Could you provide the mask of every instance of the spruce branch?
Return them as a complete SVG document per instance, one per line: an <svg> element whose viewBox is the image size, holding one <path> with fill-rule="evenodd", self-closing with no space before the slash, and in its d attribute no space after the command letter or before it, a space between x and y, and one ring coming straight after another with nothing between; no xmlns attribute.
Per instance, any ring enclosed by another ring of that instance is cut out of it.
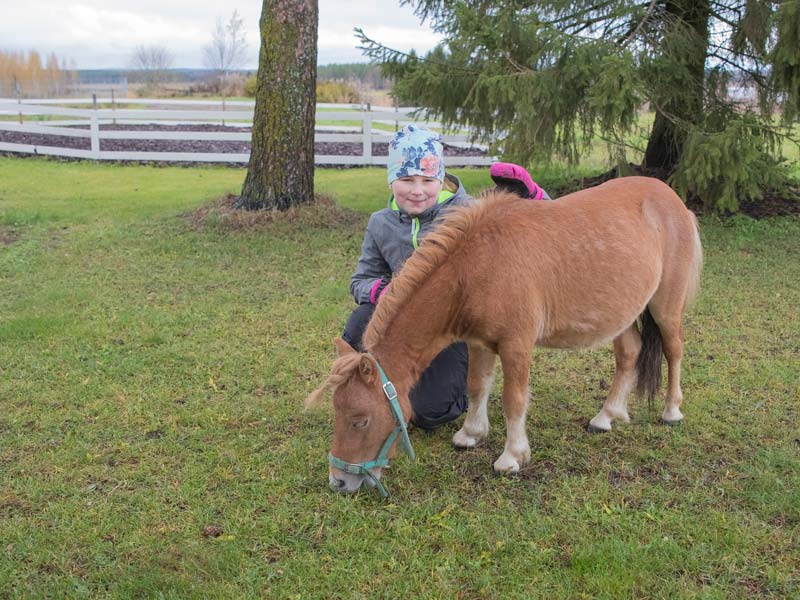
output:
<svg viewBox="0 0 800 600"><path fill-rule="evenodd" d="M754 82L762 88L768 88L768 82L762 73L749 69L742 65L733 61L722 55L716 52L710 52L709 57L715 58L721 62L751 76Z"/></svg>
<svg viewBox="0 0 800 600"><path fill-rule="evenodd" d="M640 20L635 28L635 29L624 39L617 43L623 48L627 47L629 43L635 39L638 34L652 15L656 7L657 0L651 0L646 12Z"/></svg>
<svg viewBox="0 0 800 600"><path fill-rule="evenodd" d="M357 49L361 50L371 59L375 62L386 63L397 63L402 59L415 61L419 63L434 65L451 70L457 70L468 75L477 75L482 72L477 69L470 69L460 65L456 65L439 60L429 56L421 57L413 53L408 53L397 50L380 43L368 37L363 31L363 29L356 27L353 31L359 39L361 45L356 46Z"/></svg>

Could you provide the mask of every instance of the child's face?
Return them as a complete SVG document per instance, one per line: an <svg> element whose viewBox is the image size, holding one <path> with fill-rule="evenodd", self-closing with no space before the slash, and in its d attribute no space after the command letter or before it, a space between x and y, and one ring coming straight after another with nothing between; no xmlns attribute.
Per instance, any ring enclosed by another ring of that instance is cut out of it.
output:
<svg viewBox="0 0 800 600"><path fill-rule="evenodd" d="M389 184L398 207L409 216L416 216L435 205L443 184L438 179L416 175L398 178Z"/></svg>

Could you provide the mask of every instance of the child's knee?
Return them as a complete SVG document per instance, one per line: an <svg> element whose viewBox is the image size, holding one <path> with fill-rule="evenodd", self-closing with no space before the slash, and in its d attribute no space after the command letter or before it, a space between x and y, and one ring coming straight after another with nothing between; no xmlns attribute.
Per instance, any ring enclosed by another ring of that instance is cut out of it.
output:
<svg viewBox="0 0 800 600"><path fill-rule="evenodd" d="M415 405L415 413L412 422L415 426L427 430L432 430L456 419L467 410L468 403L466 394L461 394L446 405L440 402L426 404L418 408Z"/></svg>
<svg viewBox="0 0 800 600"><path fill-rule="evenodd" d="M348 319L341 337L355 349L359 351L363 351L362 344L362 338L365 330L374 311L375 306L369 303L359 305L353 311Z"/></svg>

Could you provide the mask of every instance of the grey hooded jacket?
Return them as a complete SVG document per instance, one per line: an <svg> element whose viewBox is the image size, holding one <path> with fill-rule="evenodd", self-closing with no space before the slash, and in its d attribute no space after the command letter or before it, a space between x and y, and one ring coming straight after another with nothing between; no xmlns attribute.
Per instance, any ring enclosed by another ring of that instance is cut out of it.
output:
<svg viewBox="0 0 800 600"><path fill-rule="evenodd" d="M387 208L372 214L368 223L357 268L350 281L350 291L357 304L369 303L372 289L381 278L389 278L399 270L427 233L435 228L435 221L454 206L463 206L471 204L473 200L466 192L459 180L454 176L446 173L445 179L458 190L454 193L443 189L439 196L438 203L416 217L411 217L398 209L393 197L389 199Z"/></svg>

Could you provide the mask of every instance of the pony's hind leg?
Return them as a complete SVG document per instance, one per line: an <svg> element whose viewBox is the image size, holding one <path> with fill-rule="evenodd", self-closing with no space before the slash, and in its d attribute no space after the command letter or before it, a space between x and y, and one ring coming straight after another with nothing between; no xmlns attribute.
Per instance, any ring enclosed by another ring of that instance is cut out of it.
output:
<svg viewBox="0 0 800 600"><path fill-rule="evenodd" d="M488 436L489 424L487 406L494 379L495 353L484 346L476 344L469 344L469 363L467 387L468 388L469 404L468 411L461 429L453 437L453 445L458 448L474 448L480 440Z"/></svg>
<svg viewBox="0 0 800 600"><path fill-rule="evenodd" d="M528 346L516 341L509 344L499 346L499 353L504 374L503 400L503 409L506 423L507 435L504 451L494 464L494 470L499 473L515 473L530 460L531 453L526 432L526 417L528 402L528 386L531 358L532 344Z"/></svg>
<svg viewBox="0 0 800 600"><path fill-rule="evenodd" d="M662 414L662 422L669 425L675 425L681 422L684 417L680 410L683 399L681 384L681 366L683 351L683 334L681 321L679 316L677 320L664 320L658 325L661 332L664 355L667 359L668 371L668 385L664 410Z"/></svg>
<svg viewBox="0 0 800 600"><path fill-rule="evenodd" d="M684 417L680 410L683 399L681 387L681 365L683 353L683 328L682 324L683 312L686 301L689 281L670 281L671 285L664 285L655 294L649 305L649 310L659 330L664 355L668 365L668 386L662 418L663 423L672 425L680 423Z"/></svg>
<svg viewBox="0 0 800 600"><path fill-rule="evenodd" d="M611 431L613 421L629 422L629 417L627 409L627 399L636 381L636 361L642 345L641 338L634 323L613 340L616 368L609 393L599 413L589 422L588 431L593 433Z"/></svg>
<svg viewBox="0 0 800 600"><path fill-rule="evenodd" d="M661 284L648 305L651 314L657 325L661 336L663 352L668 363L668 385L662 421L670 425L679 423L684 419L680 407L683 401L681 386L681 365L684 345L683 328L683 316L687 306L697 293L703 261L703 253L696 220L692 213L689 226L691 233L686 233L682 242L674 244L675 252L671 262L665 266Z"/></svg>

